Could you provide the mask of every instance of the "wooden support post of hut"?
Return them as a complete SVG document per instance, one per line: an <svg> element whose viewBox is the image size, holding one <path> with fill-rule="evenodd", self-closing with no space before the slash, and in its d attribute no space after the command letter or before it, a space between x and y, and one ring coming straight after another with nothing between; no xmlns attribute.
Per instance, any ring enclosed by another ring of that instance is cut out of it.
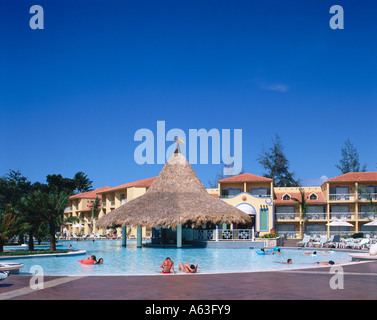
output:
<svg viewBox="0 0 377 320"><path fill-rule="evenodd" d="M209 194L184 156L180 153L179 143L183 143L180 138L176 139L177 147L174 153L169 159L146 193L115 209L99 219L96 224L99 227L104 228L115 225L152 228L158 226L165 228L177 229L177 247L182 247L182 225L188 223L197 226L203 225L209 222L216 224L246 223L250 221L250 217L244 212ZM141 245L141 231L138 235L138 246Z"/></svg>
<svg viewBox="0 0 377 320"><path fill-rule="evenodd" d="M137 247L142 247L142 229L143 228L139 227L137 229Z"/></svg>
<svg viewBox="0 0 377 320"><path fill-rule="evenodd" d="M127 228L126 226L122 226L122 246L125 246L123 247L127 246Z"/></svg>
<svg viewBox="0 0 377 320"><path fill-rule="evenodd" d="M181 223L177 225L177 247L180 248L182 247L182 225Z"/></svg>

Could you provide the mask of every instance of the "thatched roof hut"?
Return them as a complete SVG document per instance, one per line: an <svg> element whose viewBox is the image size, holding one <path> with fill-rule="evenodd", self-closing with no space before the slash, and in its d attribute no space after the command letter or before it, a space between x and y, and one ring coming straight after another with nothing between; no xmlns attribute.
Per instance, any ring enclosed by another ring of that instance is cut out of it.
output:
<svg viewBox="0 0 377 320"><path fill-rule="evenodd" d="M178 145L176 151L167 162L162 170L145 194L117 208L99 219L96 223L97 227L105 228L109 226L120 225L124 226L145 227L162 226L174 229L180 224L193 223L197 226L208 222L217 223L245 223L250 221L250 217L242 211L210 195L205 188L184 156L180 152Z"/></svg>

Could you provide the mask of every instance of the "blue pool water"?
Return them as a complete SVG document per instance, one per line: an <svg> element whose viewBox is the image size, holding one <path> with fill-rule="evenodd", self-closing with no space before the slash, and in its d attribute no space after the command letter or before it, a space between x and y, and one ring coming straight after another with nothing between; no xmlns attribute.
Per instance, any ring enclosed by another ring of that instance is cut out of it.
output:
<svg viewBox="0 0 377 320"><path fill-rule="evenodd" d="M176 272L180 262L198 263L198 273L219 273L265 271L299 268L315 267L314 262L332 260L338 263L346 263L352 261L347 252L336 252L321 256L319 251L317 256L306 256L305 252L313 251L313 249L281 249L282 254L263 256L258 255L256 249L220 249L198 248L136 248L136 242L128 241L127 247L122 247L120 240L102 240L100 241L62 241L61 249L68 248L70 243L74 249L86 250L86 254L67 257L57 257L23 258L0 260L0 262L21 262L25 266L20 270L21 274L30 273L31 266L40 265L43 269L44 275L69 275L73 276L86 275L96 276L105 275L157 275L161 270L160 265L166 257L170 257L174 262ZM87 265L76 262L92 255L104 259L104 263L100 265ZM288 258L294 260L292 265L280 264L285 262Z"/></svg>

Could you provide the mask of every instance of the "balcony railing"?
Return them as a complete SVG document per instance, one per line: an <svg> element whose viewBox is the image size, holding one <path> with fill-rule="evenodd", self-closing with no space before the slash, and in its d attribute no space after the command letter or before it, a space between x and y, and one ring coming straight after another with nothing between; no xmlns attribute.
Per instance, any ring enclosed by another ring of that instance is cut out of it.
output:
<svg viewBox="0 0 377 320"><path fill-rule="evenodd" d="M236 241L252 240L253 235L251 229L194 229L194 240L217 241L229 240Z"/></svg>
<svg viewBox="0 0 377 320"><path fill-rule="evenodd" d="M269 198L272 196L269 194L253 194L246 192L240 192L243 193L247 193L251 195L251 196L265 198ZM237 193L237 194L226 195L224 194L220 194L219 198L231 198L236 196L240 194L241 193Z"/></svg>
<svg viewBox="0 0 377 320"><path fill-rule="evenodd" d="M110 201L110 207L115 207L115 201Z"/></svg>
<svg viewBox="0 0 377 320"><path fill-rule="evenodd" d="M327 218L327 213L306 213L306 218L309 220L326 220Z"/></svg>
<svg viewBox="0 0 377 320"><path fill-rule="evenodd" d="M358 196L358 200L377 200L377 193L360 193Z"/></svg>
<svg viewBox="0 0 377 320"><path fill-rule="evenodd" d="M296 218L299 219L301 215L300 213L275 213L275 219L278 220L295 220Z"/></svg>
<svg viewBox="0 0 377 320"><path fill-rule="evenodd" d="M375 212L359 212L359 219L368 219L373 220L377 219L377 213Z"/></svg>
<svg viewBox="0 0 377 320"><path fill-rule="evenodd" d="M64 213L71 212L72 211L72 207L67 207L64 209Z"/></svg>
<svg viewBox="0 0 377 320"><path fill-rule="evenodd" d="M351 194L347 193L349 194L329 194L329 200L332 201L354 201L355 199L355 194Z"/></svg>
<svg viewBox="0 0 377 320"><path fill-rule="evenodd" d="M354 212L333 212L331 213L330 214L330 219L354 219L356 215L356 213Z"/></svg>
<svg viewBox="0 0 377 320"><path fill-rule="evenodd" d="M330 230L330 236L339 235L343 236L347 236L351 235L355 233L355 231L340 231L336 228L338 227L334 227L333 226L334 230Z"/></svg>

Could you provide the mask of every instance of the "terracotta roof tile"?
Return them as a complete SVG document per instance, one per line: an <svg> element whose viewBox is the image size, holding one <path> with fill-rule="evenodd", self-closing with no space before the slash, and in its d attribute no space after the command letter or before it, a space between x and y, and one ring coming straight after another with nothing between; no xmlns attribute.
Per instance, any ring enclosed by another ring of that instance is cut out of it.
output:
<svg viewBox="0 0 377 320"><path fill-rule="evenodd" d="M282 199L285 194L288 194L291 198L295 198L299 200L301 200L301 196L300 192L296 192L286 191L285 192L281 192L275 193L275 204L294 204L298 203L294 200L284 200ZM319 191L306 191L305 193L306 201L307 199L307 204L314 204L327 203L326 199L323 193ZM309 195L313 194L313 193L317 195L317 200L311 200Z"/></svg>
<svg viewBox="0 0 377 320"><path fill-rule="evenodd" d="M97 193L110 189L112 189L108 186L106 186L104 187L95 189L95 190L90 191L82 193L77 194L70 196L70 199L76 199L89 198L87 199L94 198L94 200L97 196Z"/></svg>
<svg viewBox="0 0 377 320"><path fill-rule="evenodd" d="M248 173L244 173L239 175L227 178L222 179L217 182L223 182L271 182L274 180L269 178L268 178L252 174Z"/></svg>
<svg viewBox="0 0 377 320"><path fill-rule="evenodd" d="M157 178L155 177L151 177L153 178L149 178L132 182L131 182L124 184L111 188L98 193L104 193L109 191L113 191L137 186L142 187L147 187L151 186L154 181Z"/></svg>
<svg viewBox="0 0 377 320"><path fill-rule="evenodd" d="M377 182L377 172L348 172L348 173L335 177L326 181L325 183L328 182Z"/></svg>

